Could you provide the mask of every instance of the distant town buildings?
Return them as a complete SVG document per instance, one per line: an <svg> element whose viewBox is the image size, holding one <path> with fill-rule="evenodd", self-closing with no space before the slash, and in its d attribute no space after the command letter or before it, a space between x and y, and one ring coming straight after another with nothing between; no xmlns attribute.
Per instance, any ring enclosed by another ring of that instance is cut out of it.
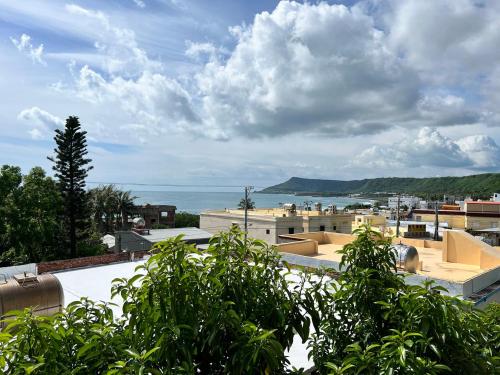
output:
<svg viewBox="0 0 500 375"><path fill-rule="evenodd" d="M408 209L417 207L418 206L420 202L420 198L413 196L394 196L388 198L388 207L391 209L397 209L398 205L398 200L399 198L399 202L400 208L404 207L404 206L408 208Z"/></svg>
<svg viewBox="0 0 500 375"><path fill-rule="evenodd" d="M394 238L392 243L396 245L403 244L398 250L398 266L401 272L407 273L406 282L412 284L420 284L427 280L432 280L445 287L450 295L461 296L474 302L479 306L495 301L500 303L500 250L486 244L465 231L453 230L443 230L442 241L434 241L426 239ZM338 251L356 239L354 235L326 232L313 232L299 234L279 236L279 242L278 249L288 263L313 268L327 267L342 271L339 266L342 255ZM418 264L415 269L407 267L408 255L412 253L412 265ZM412 231L422 231L424 227L411 227Z"/></svg>
<svg viewBox="0 0 500 375"><path fill-rule="evenodd" d="M453 205L441 205L438 211L439 222L446 222L450 228L473 230L482 230L500 228L500 201L492 201L465 201L462 208L461 204ZM432 209L415 209L412 213L414 220L420 222L433 222L435 217L435 211Z"/></svg>
<svg viewBox="0 0 500 375"><path fill-rule="evenodd" d="M272 244L276 244L280 235L294 234L299 233L317 231L328 231L342 233L351 233L352 229L352 223L354 215L346 213L337 213L335 207L331 206L324 211L320 205L316 205L314 210L303 209L297 208L295 204L286 204L281 208L256 209L248 211L248 236L254 238L260 239ZM210 233L214 234L222 231L226 231L235 226L243 230L244 228L244 210L232 209L220 210L207 211L200 214L200 228Z"/></svg>

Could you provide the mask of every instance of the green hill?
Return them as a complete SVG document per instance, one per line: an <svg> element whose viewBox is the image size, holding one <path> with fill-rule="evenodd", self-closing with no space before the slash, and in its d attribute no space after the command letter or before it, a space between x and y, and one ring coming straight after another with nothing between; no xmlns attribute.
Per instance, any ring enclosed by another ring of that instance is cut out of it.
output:
<svg viewBox="0 0 500 375"><path fill-rule="evenodd" d="M305 193L328 194L375 193L401 193L424 194L461 194L490 195L494 192L500 192L500 173L487 173L460 177L403 178L398 177L380 178L347 181L337 180L308 179L296 177L292 177L286 182L263 189L261 193L274 193L297 194Z"/></svg>

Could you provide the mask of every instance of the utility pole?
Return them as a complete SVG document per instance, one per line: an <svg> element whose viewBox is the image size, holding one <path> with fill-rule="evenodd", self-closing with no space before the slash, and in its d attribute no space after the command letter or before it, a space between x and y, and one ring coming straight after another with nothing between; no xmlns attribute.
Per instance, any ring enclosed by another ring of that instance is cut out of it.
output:
<svg viewBox="0 0 500 375"><path fill-rule="evenodd" d="M396 214L397 216L396 221L397 219L396 226L396 237L399 237L400 233L400 195L398 192L397 208L397 212Z"/></svg>
<svg viewBox="0 0 500 375"><path fill-rule="evenodd" d="M437 241L439 240L439 219L438 214L439 216L438 207L438 202L435 202L435 211L434 236L434 240Z"/></svg>
<svg viewBox="0 0 500 375"><path fill-rule="evenodd" d="M245 245L247 241L248 229L248 212L249 194L252 188L254 187L250 186L245 186L245 198L244 217L244 235Z"/></svg>

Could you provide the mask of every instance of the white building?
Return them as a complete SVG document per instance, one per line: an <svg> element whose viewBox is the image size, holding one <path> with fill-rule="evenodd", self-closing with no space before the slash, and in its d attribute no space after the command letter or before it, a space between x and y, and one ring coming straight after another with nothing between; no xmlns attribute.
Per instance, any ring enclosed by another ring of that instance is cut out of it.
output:
<svg viewBox="0 0 500 375"><path fill-rule="evenodd" d="M339 213L320 211L309 211L296 209L294 204L294 210L289 210L282 208L256 209L248 211L248 236L252 238L260 239L272 244L278 243L280 235L294 234L307 232L328 231L342 233L351 233L354 215L343 213ZM221 210L207 211L200 214L200 229L213 234L228 230L234 226L244 230L244 211L236 209L228 210Z"/></svg>
<svg viewBox="0 0 500 375"><path fill-rule="evenodd" d="M413 196L400 196L399 198L400 202L400 208L404 206L406 206L409 208L414 208L418 206L420 202L420 198ZM388 205L390 209L397 209L398 201L398 196L393 196L395 197L389 197L388 200Z"/></svg>

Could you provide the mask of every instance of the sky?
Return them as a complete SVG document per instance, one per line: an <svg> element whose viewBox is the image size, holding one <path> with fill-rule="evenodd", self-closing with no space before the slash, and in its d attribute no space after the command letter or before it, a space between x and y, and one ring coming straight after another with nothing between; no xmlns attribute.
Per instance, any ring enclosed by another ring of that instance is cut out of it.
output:
<svg viewBox="0 0 500 375"><path fill-rule="evenodd" d="M420 177L475 174L500 170L500 2L493 0L379 0L315 2L223 0L90 0L80 1L0 0L0 164L19 165L25 173L38 164L51 173L47 156L52 155L54 130L63 127L67 116L78 116L88 136L89 154L94 166L88 181L122 183L269 186L294 176L333 179L357 179L390 176Z"/></svg>

